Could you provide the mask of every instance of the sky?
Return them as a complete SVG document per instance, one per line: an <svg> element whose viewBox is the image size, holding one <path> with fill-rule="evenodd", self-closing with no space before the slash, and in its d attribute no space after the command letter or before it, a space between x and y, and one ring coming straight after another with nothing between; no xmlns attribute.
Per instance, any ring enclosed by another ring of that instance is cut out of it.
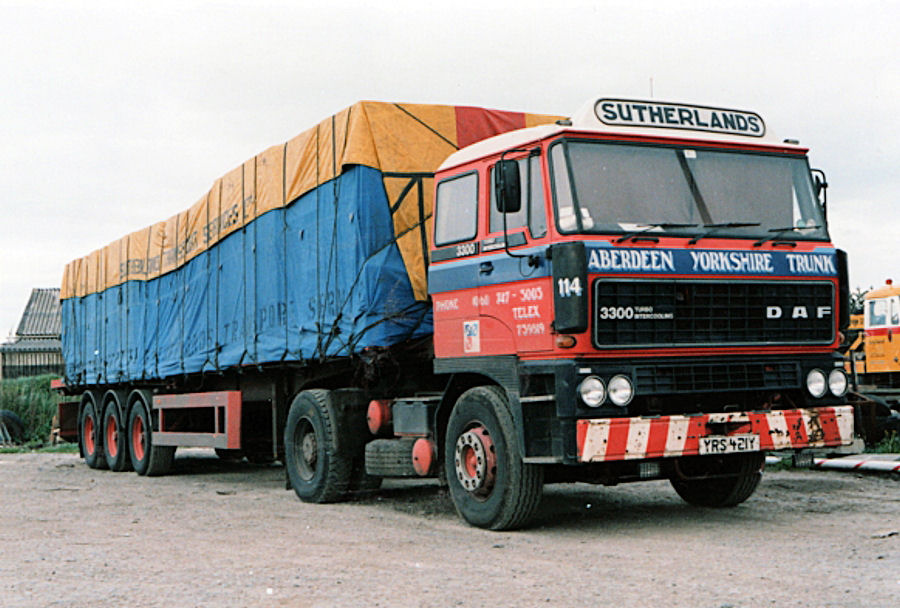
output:
<svg viewBox="0 0 900 608"><path fill-rule="evenodd" d="M869 288L900 277L900 187L900 1L618 1L416 2L266 1L43 2L0 0L0 340L14 332L32 288L59 286L65 264L127 234L187 209L224 173L268 147L287 140L358 100L471 105L526 112L570 115L589 99L604 96L694 103L756 111L780 138L797 139L810 149L810 164L827 172L830 233L835 244L849 252L851 287Z"/></svg>

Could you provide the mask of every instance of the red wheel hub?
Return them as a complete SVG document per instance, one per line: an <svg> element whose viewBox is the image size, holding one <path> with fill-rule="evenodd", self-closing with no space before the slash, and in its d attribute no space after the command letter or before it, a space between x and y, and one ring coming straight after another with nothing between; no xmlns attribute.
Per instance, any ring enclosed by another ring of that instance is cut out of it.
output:
<svg viewBox="0 0 900 608"><path fill-rule="evenodd" d="M460 435L455 445L455 469L458 480L465 490L480 498L486 498L493 489L496 476L496 452L494 444L485 426L478 424Z"/></svg>
<svg viewBox="0 0 900 608"><path fill-rule="evenodd" d="M116 419L113 415L107 417L106 426L106 434L105 432L106 445L109 455L113 458L117 457L118 447L118 425Z"/></svg>
<svg viewBox="0 0 900 608"><path fill-rule="evenodd" d="M145 456L145 451L146 431L142 416L138 415L134 419L131 436L132 444L135 458L139 461L143 461Z"/></svg>
<svg viewBox="0 0 900 608"><path fill-rule="evenodd" d="M84 419L83 424L83 430L82 432L85 452L90 455L94 454L96 447L94 439L94 420L92 415L88 414Z"/></svg>

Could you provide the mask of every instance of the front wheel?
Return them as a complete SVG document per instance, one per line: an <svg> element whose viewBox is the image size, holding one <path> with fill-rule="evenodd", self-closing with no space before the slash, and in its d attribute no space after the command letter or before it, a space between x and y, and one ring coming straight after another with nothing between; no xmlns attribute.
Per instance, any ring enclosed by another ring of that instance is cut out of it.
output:
<svg viewBox="0 0 900 608"><path fill-rule="evenodd" d="M509 530L525 525L537 508L541 497L544 471L538 466L523 463L512 417L505 394L496 386L482 386L467 390L457 401L450 416L445 440L444 459L445 471L452 500L460 516L472 525L493 530Z"/></svg>
<svg viewBox="0 0 900 608"><path fill-rule="evenodd" d="M676 462L675 475L669 480L677 494L686 502L695 506L712 507L732 507L744 502L754 493L761 479L765 455L761 452L713 456L689 457Z"/></svg>

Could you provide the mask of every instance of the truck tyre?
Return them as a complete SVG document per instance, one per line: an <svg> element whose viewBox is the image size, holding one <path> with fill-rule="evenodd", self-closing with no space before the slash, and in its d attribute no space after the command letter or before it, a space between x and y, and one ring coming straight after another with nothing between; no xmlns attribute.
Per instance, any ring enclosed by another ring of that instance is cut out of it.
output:
<svg viewBox="0 0 900 608"><path fill-rule="evenodd" d="M9 410L0 410L0 424L5 428L5 434L0 433L0 439L8 439L14 443L21 443L24 438L24 424L20 417L15 413Z"/></svg>
<svg viewBox="0 0 900 608"><path fill-rule="evenodd" d="M345 499L350 487L353 464L353 456L342 449L347 440L339 434L338 417L328 391L317 389L303 391L296 396L291 405L284 432L285 464L290 482L298 497L305 502L318 503L336 502Z"/></svg>
<svg viewBox="0 0 900 608"><path fill-rule="evenodd" d="M502 390L494 386L482 386L470 389L460 396L450 415L445 440L445 470L451 497L460 516L472 525L493 530L511 530L525 525L537 508L541 497L544 471L538 466L523 463L515 428L506 397Z"/></svg>
<svg viewBox="0 0 900 608"><path fill-rule="evenodd" d="M103 445L104 456L109 469L115 472L131 470L131 462L128 449L127 434L119 409L114 401L110 400L106 406L103 418L103 434L104 438Z"/></svg>
<svg viewBox="0 0 900 608"><path fill-rule="evenodd" d="M247 460L250 464L261 465L268 465L272 464L276 461L276 457L271 452L250 450L245 453Z"/></svg>
<svg viewBox="0 0 900 608"><path fill-rule="evenodd" d="M226 462L240 462L244 458L244 454L242 450L238 449L215 448L214 450L217 457Z"/></svg>
<svg viewBox="0 0 900 608"><path fill-rule="evenodd" d="M131 463L135 472L143 476L156 476L165 475L171 470L174 458L175 446L159 446L153 444L152 429L152 422L146 407L141 401L136 401L132 406L129 417L128 430L128 440Z"/></svg>
<svg viewBox="0 0 900 608"><path fill-rule="evenodd" d="M382 477L368 474L366 470L365 458L358 458L354 460L349 487L349 492L369 492L380 489L382 483Z"/></svg>
<svg viewBox="0 0 900 608"><path fill-rule="evenodd" d="M83 406L79 426L79 443L86 464L93 469L106 469L107 463L103 453L101 423L93 400L87 400Z"/></svg>
<svg viewBox="0 0 900 608"><path fill-rule="evenodd" d="M376 439L365 445L365 467L367 472L374 476L391 477L418 477L413 464L412 451L417 438L412 436L395 439Z"/></svg>
<svg viewBox="0 0 900 608"><path fill-rule="evenodd" d="M756 489L761 479L765 455L760 452L712 457L708 456L686 459L676 464L677 470L681 475L676 474L670 480L674 489L684 501L695 506L712 507L730 507L738 505L748 499ZM703 479L702 475L710 475L709 479Z"/></svg>

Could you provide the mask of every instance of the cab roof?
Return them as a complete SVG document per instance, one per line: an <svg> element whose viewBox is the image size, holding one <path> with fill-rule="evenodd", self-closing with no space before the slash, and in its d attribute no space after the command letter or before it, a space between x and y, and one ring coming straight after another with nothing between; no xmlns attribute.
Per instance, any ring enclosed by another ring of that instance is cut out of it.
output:
<svg viewBox="0 0 900 608"><path fill-rule="evenodd" d="M891 284L893 282L889 282L882 286L871 290L864 295L864 299L867 300L883 298L900 295L900 286Z"/></svg>
<svg viewBox="0 0 900 608"><path fill-rule="evenodd" d="M582 133L694 140L707 142L774 147L782 151L804 153L808 150L800 146L796 141L779 141L768 128L761 116L755 112L671 102L604 98L591 99L568 119L548 124L508 132L481 141L451 154L439 167L439 171L487 157L500 151L525 146L556 135Z"/></svg>

